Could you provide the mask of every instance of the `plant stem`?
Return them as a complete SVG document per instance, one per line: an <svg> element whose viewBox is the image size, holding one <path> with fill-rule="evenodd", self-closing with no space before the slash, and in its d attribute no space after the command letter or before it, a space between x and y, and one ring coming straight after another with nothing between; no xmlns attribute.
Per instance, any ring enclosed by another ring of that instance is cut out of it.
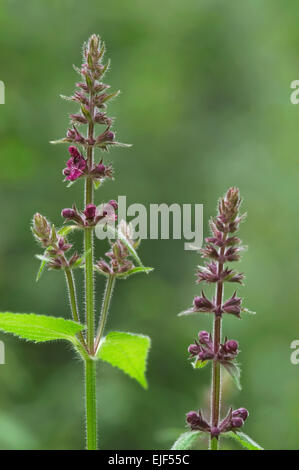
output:
<svg viewBox="0 0 299 470"><path fill-rule="evenodd" d="M86 254L85 265L85 297L86 319L86 326L87 330L86 337L87 347L89 351L90 355L94 355L94 336L95 332L94 319L94 281L93 268L94 260L93 237L94 237L93 228L86 228L84 231L84 249ZM86 389L85 393L86 411L86 446L88 450L95 450L97 447L97 427L96 404L96 363L91 357L85 360L85 381ZM93 182L91 178L86 178L85 183L85 206L92 203L94 198L93 191ZM93 164L93 147L89 146L87 150L87 164L90 169ZM94 125L91 120L88 127L88 137L92 140L94 132ZM90 111L92 117L93 115L93 96L91 92L90 101Z"/></svg>
<svg viewBox="0 0 299 470"><path fill-rule="evenodd" d="M213 360L212 375L212 390L211 413L211 422L213 427L218 427L219 419L220 415L221 393L221 372L220 363L215 359ZM214 353L217 354L218 353L221 341L221 327L222 319L219 314L215 314L214 323L213 335L214 341ZM222 304L223 292L223 282L218 280L216 290L216 306L220 309ZM211 438L210 445L210 450L218 450L219 444L219 438ZM223 263L218 262L218 275L222 274L223 267ZM223 257L225 249L224 245L221 249L219 253L220 257ZM226 237L224 237L224 242Z"/></svg>
<svg viewBox="0 0 299 470"><path fill-rule="evenodd" d="M76 291L73 273L71 269L66 267L65 272L68 289L72 314L74 321L80 323L80 320L78 311L77 300ZM81 331L78 335L80 341L83 347L86 349L86 344L82 333Z"/></svg>
<svg viewBox="0 0 299 470"><path fill-rule="evenodd" d="M111 275L109 275L107 280L106 285L104 296L101 313L99 323L97 335L94 350L96 354L105 326L106 322L113 291L114 286L115 282L115 276Z"/></svg>
<svg viewBox="0 0 299 470"><path fill-rule="evenodd" d="M85 361L85 384L86 414L86 446L87 450L97 450L97 431L96 408L96 362L90 358L86 358Z"/></svg>

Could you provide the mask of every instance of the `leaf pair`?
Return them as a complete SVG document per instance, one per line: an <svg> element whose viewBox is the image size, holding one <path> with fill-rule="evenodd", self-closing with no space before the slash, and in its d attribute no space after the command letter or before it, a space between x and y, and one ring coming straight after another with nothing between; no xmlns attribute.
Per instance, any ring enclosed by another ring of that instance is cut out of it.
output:
<svg viewBox="0 0 299 470"><path fill-rule="evenodd" d="M0 330L14 335L21 338L38 343L57 340L65 340L69 341L75 346L80 345L76 335L85 329L84 325L62 318L43 315L13 313L7 312L5 313L0 313ZM147 388L147 383L145 375L147 357L150 346L150 338L146 336L128 333L116 332L110 332L101 342L97 354L97 358L110 363L111 365L120 369L138 382L143 388Z"/></svg>
<svg viewBox="0 0 299 470"><path fill-rule="evenodd" d="M182 434L172 446L171 450L187 450L191 449L195 445L198 440L204 436L204 433L200 431L190 431ZM239 431L235 432L231 431L220 435L225 438L230 438L242 445L245 449L250 450L265 450L261 446L244 433Z"/></svg>

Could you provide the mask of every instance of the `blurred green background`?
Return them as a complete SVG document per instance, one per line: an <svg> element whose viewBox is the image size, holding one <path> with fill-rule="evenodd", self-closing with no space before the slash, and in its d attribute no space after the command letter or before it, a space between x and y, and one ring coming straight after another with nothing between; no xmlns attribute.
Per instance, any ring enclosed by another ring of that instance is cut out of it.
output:
<svg viewBox="0 0 299 470"><path fill-rule="evenodd" d="M0 310L70 316L62 273L46 272L38 284L34 281L39 262L33 257L38 250L29 230L31 216L37 211L47 215L55 224L61 224L60 209L82 201L82 183L66 189L60 174L68 155L65 146L50 146L49 140L64 136L68 121L68 113L76 110L76 105L60 100L59 94L72 94L76 77L71 64L79 65L82 42L93 32L100 34L106 42L113 67L105 79L114 89L121 88L123 94L109 107L109 114L117 118L115 126L119 140L135 144L131 149L114 149L104 160L114 162L116 182L108 182L97 194L98 202L126 194L128 203L204 203L204 235L208 233L208 219L215 211L217 200L231 184L240 186L248 218L241 231L242 238L249 247L239 267L247 276L246 287L238 289L247 307L257 312L256 317L225 318L224 333L240 341L243 391L239 393L228 380L225 384L224 405L244 406L251 411L245 431L268 449L299 449L299 367L290 363L290 342L299 337L298 304L298 251L295 243L298 232L298 153L299 107L290 103L290 82L299 78L299 4L292 1L248 0L243 2L206 0L125 1L112 0L108 3L98 0L74 1L2 0L0 7L0 78L6 85L6 104L0 107L0 195L1 213L0 248ZM167 449L184 427L185 412L200 406L207 410L210 370L194 371L187 360L187 348L199 329L211 329L208 317L178 318L176 314L190 305L199 288L194 284L194 270L200 259L196 253L185 251L183 241L148 240L141 243L140 254L146 265L156 267L149 277L141 275L118 284L107 329L147 333L153 339L148 369L149 390L145 392L134 381L106 364L100 364L98 384L100 446L107 449ZM74 449L83 447L82 366L65 343L34 345L0 334L6 348L6 365L0 366L0 449ZM96 247L99 257L107 248L106 242L98 241ZM102 297L103 282L98 281L98 304Z"/></svg>

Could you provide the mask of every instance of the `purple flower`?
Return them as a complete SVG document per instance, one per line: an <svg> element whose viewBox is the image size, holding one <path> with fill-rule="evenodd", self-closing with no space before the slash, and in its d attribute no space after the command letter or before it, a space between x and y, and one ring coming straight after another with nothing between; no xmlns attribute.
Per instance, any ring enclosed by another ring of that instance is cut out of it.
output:
<svg viewBox="0 0 299 470"><path fill-rule="evenodd" d="M238 317L240 317L241 307L242 299L237 297L236 296L236 292L234 292L233 296L225 302L222 306L222 311L228 313L235 315Z"/></svg>
<svg viewBox="0 0 299 470"><path fill-rule="evenodd" d="M243 425L249 414L247 410L244 408L240 408L233 411L231 407L227 415L222 421L219 426L220 432L223 433L228 432L237 428L241 428Z"/></svg>
<svg viewBox="0 0 299 470"><path fill-rule="evenodd" d="M196 312L213 312L215 307L215 306L210 300L206 298L204 293L202 290L202 294L201 296L197 296L194 298L193 305L193 311Z"/></svg>
<svg viewBox="0 0 299 470"><path fill-rule="evenodd" d="M232 412L233 417L240 417L244 421L248 418L249 414L248 410L244 408L240 408Z"/></svg>
<svg viewBox="0 0 299 470"><path fill-rule="evenodd" d="M226 342L225 343L223 347L228 353L235 354L238 349L238 342L234 340L230 340Z"/></svg>
<svg viewBox="0 0 299 470"><path fill-rule="evenodd" d="M199 409L199 412L191 411L186 414L186 419L187 423L190 427L191 430L199 430L207 432L210 432L210 426L207 421L203 418L202 413Z"/></svg>
<svg viewBox="0 0 299 470"><path fill-rule="evenodd" d="M65 179L69 181L74 181L80 177L83 173L86 168L87 164L87 163L83 156L82 155L75 146L70 146L68 150L71 156L71 158L67 161L66 165L67 165L65 169L64 168L63 173L66 177Z"/></svg>
<svg viewBox="0 0 299 470"><path fill-rule="evenodd" d="M84 214L86 218L86 219L90 220L94 219L94 218L96 214L97 209L95 205L93 204L89 204L85 207Z"/></svg>
<svg viewBox="0 0 299 470"><path fill-rule="evenodd" d="M64 208L66 209L63 209L61 213L62 217L68 219L72 219L75 215L75 211L73 209L69 208Z"/></svg>

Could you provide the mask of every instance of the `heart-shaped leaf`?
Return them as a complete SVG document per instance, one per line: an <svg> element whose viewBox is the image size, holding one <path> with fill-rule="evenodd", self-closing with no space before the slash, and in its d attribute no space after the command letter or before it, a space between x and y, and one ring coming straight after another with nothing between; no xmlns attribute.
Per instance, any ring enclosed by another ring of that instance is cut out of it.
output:
<svg viewBox="0 0 299 470"><path fill-rule="evenodd" d="M147 336L136 334L120 332L110 332L100 343L97 355L98 358L109 363L114 366L120 369L131 377L137 380L143 388L147 389L147 383L145 375L147 357L150 346L150 338Z"/></svg>

